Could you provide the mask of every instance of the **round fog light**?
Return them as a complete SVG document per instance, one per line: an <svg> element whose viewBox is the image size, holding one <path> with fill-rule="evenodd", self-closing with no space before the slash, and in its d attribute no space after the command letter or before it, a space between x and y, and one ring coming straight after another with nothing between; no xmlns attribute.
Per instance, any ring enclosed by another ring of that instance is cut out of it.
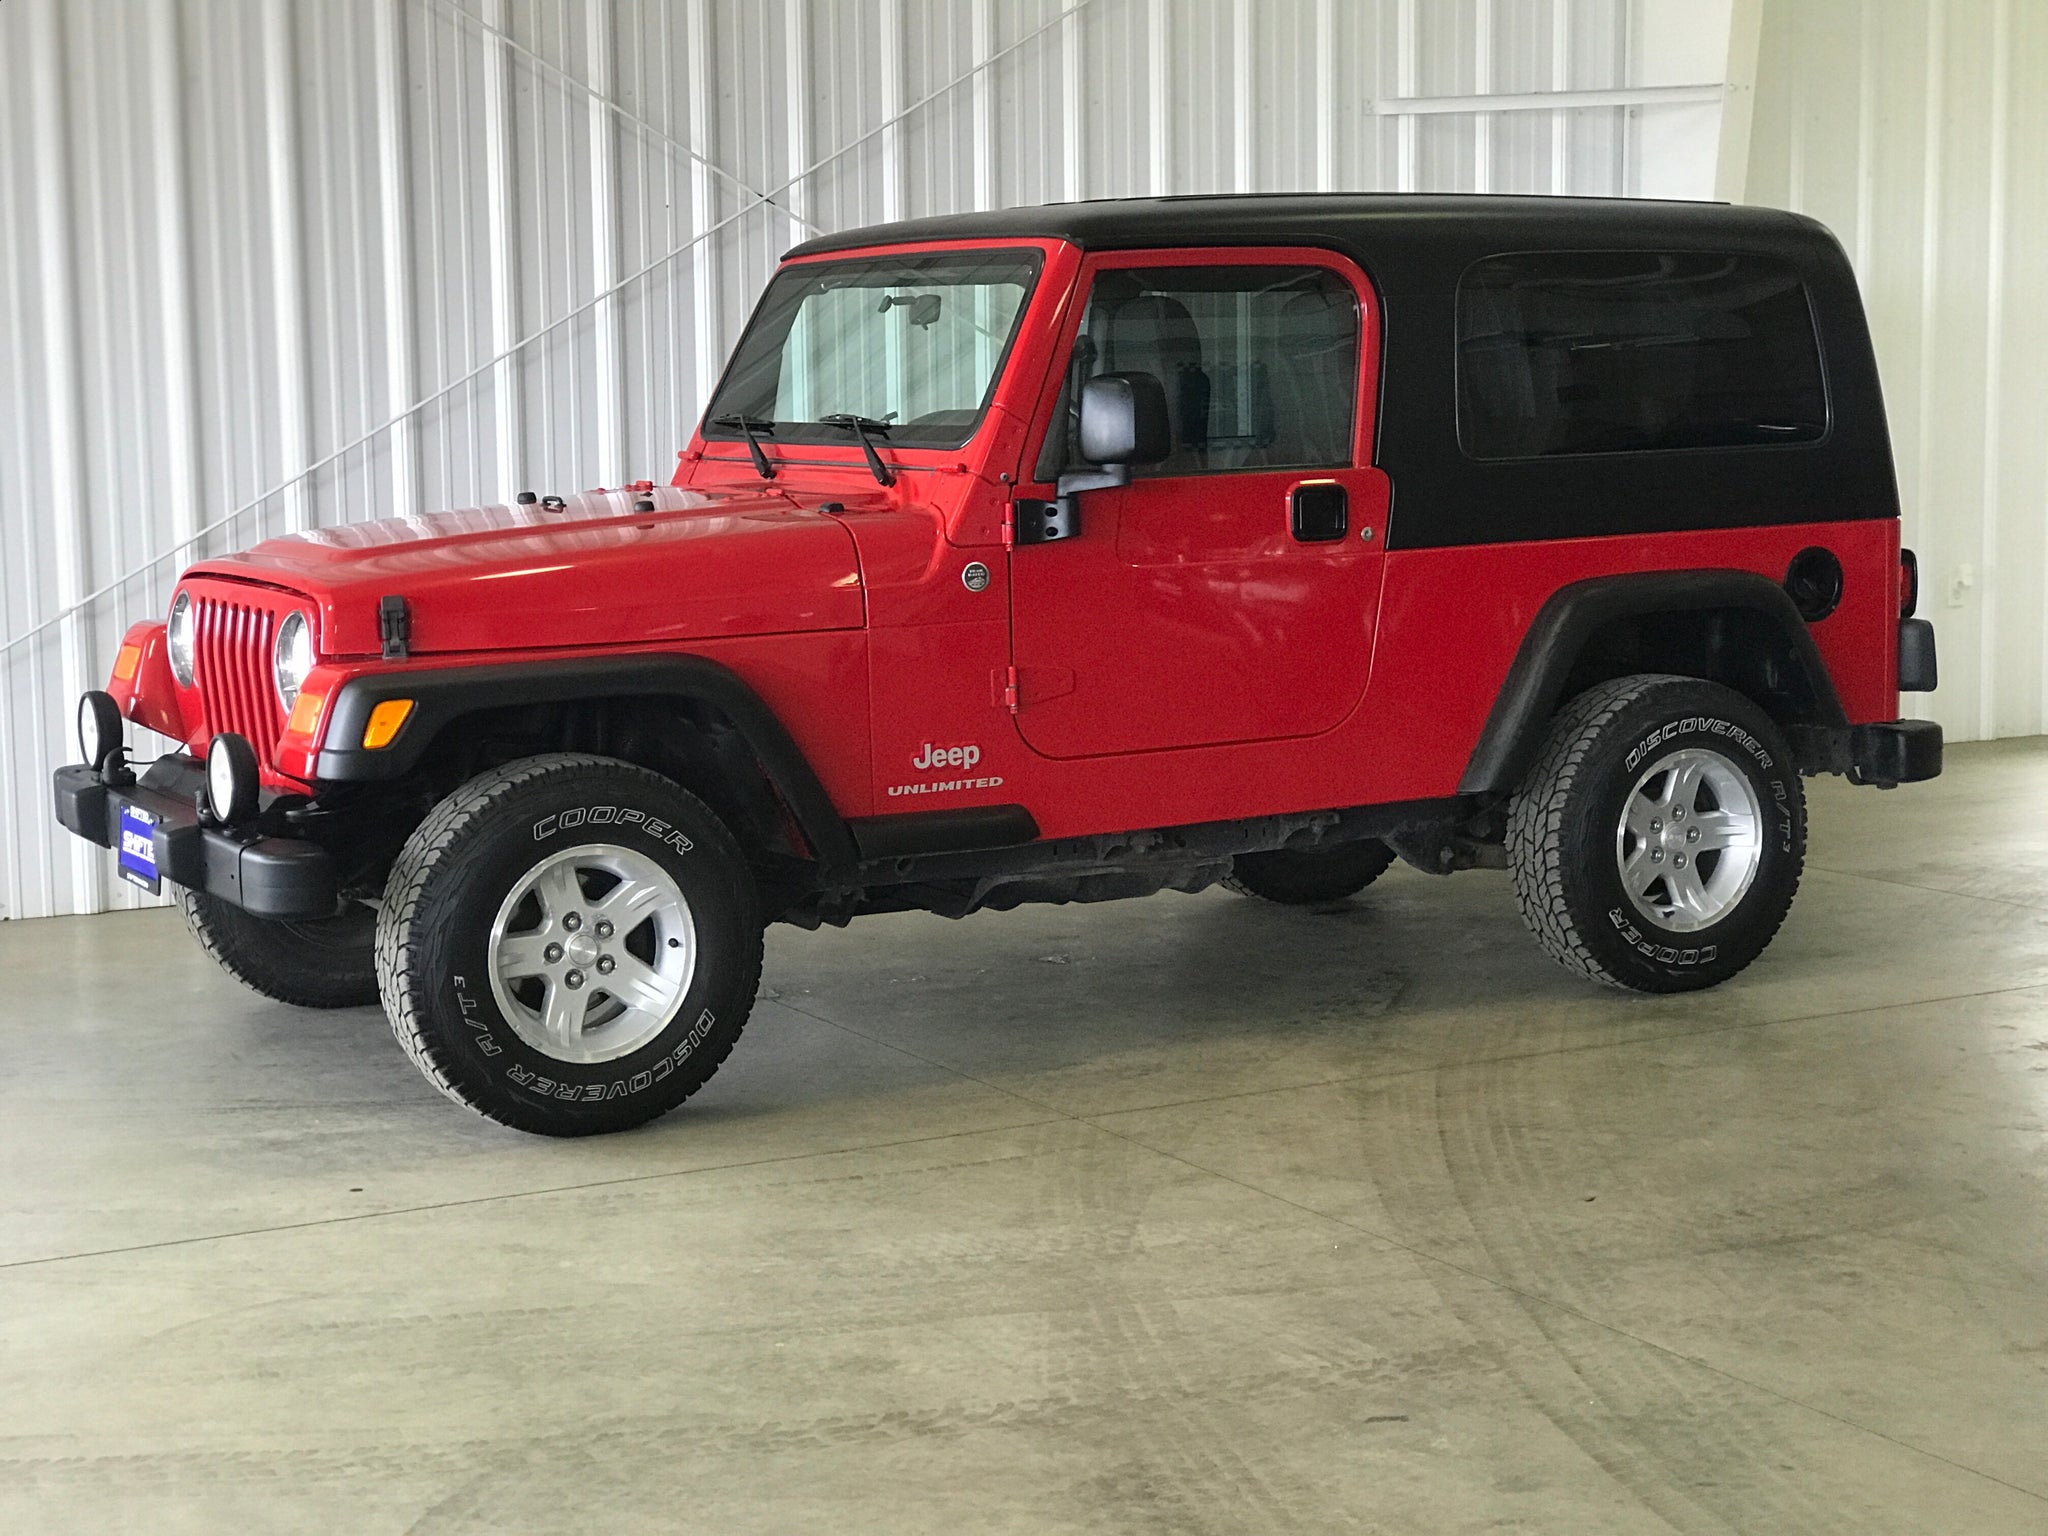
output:
<svg viewBox="0 0 2048 1536"><path fill-rule="evenodd" d="M231 825L248 820L255 814L260 786L258 765L254 749L245 738L235 733L222 733L214 736L208 748L206 760L206 779L209 808L218 821Z"/></svg>
<svg viewBox="0 0 2048 1536"><path fill-rule="evenodd" d="M96 773L101 770L112 755L121 748L123 740L122 716L118 706L109 694L95 690L84 693L79 704L77 724L79 744L86 761Z"/></svg>

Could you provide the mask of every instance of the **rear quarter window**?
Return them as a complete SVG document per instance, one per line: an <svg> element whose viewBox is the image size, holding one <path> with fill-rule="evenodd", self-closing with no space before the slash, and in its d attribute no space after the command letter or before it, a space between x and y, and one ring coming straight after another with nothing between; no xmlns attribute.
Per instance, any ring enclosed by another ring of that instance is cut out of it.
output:
<svg viewBox="0 0 2048 1536"><path fill-rule="evenodd" d="M1812 311L1804 284L1793 267L1769 257L1691 252L1575 252L1503 254L1476 262L1460 281L1457 304L1458 433L1465 453L1482 460L1795 444L1816 441L1828 431L1828 403Z"/></svg>

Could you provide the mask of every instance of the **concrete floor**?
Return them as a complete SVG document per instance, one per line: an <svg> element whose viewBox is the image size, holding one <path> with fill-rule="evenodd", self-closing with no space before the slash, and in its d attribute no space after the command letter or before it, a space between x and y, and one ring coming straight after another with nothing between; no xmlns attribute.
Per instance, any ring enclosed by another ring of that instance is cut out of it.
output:
<svg viewBox="0 0 2048 1536"><path fill-rule="evenodd" d="M1789 926L1760 964L1718 993L1654 1001L1589 989L1548 964L1519 927L1504 876L1395 873L1340 911L1291 913L1220 893L969 919L872 918L843 933L773 932L764 1000L726 1071L688 1108L644 1132L583 1144L524 1139L456 1111L415 1076L373 1010L323 1016L263 1004L216 973L167 912L0 926L0 1527L12 1532L1017 1531L2044 1532L2048 1507L2048 743L1957 749L1941 782L1886 795L1816 784L1813 864Z"/></svg>

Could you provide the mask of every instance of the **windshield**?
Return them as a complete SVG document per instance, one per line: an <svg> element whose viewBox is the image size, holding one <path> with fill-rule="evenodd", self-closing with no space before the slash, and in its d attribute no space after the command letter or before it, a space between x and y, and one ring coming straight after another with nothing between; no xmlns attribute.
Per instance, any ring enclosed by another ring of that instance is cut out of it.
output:
<svg viewBox="0 0 2048 1536"><path fill-rule="evenodd" d="M1041 265L1037 251L991 250L800 264L782 269L770 284L705 416L708 440L741 441L744 427L780 442L847 442L846 417L858 417L879 425L895 447L958 448L978 427Z"/></svg>

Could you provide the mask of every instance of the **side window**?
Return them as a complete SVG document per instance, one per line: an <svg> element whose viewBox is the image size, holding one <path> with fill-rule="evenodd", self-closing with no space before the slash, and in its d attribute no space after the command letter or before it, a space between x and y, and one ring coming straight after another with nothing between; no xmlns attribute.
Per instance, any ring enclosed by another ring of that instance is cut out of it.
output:
<svg viewBox="0 0 2048 1536"><path fill-rule="evenodd" d="M1068 467L1071 416L1080 381L1105 372L1146 372L1158 377L1167 396L1173 449L1165 462L1136 469L1138 476L1172 476L1276 468L1331 468L1351 465L1360 322L1356 293L1336 272L1313 266L1206 266L1104 270L1095 279L1037 473L1047 480Z"/></svg>
<svg viewBox="0 0 2048 1536"><path fill-rule="evenodd" d="M1773 258L1705 253L1575 253L1508 254L1479 261L1465 273L1458 291L1458 431L1465 453L1479 459L1800 443L1824 436L1829 416L1816 335L1805 289L1795 270Z"/></svg>

